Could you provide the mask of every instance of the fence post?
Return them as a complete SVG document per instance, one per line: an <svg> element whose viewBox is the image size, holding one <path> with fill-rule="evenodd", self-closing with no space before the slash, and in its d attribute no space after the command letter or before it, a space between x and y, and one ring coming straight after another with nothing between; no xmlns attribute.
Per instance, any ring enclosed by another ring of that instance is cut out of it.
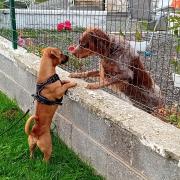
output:
<svg viewBox="0 0 180 180"><path fill-rule="evenodd" d="M106 0L103 0L102 3L102 7L103 5L102 10L105 11L105 6Z"/></svg>
<svg viewBox="0 0 180 180"><path fill-rule="evenodd" d="M12 44L14 49L17 49L17 35L16 26L15 11L15 5L14 0L10 0L10 16L11 20L12 34L12 39L13 37L12 41L13 39Z"/></svg>

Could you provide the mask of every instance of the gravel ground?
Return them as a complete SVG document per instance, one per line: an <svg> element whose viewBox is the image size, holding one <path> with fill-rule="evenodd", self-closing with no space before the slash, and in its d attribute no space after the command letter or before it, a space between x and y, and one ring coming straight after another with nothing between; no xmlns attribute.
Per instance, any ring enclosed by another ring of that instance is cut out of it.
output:
<svg viewBox="0 0 180 180"><path fill-rule="evenodd" d="M150 50L153 54L152 57L148 58L145 59L145 64L147 68L151 73L155 81L160 87L162 92L165 96L167 105L172 105L172 104L176 105L179 104L179 97L180 99L179 92L179 88L174 88L174 83L172 79L172 74L173 68L171 67L171 63L172 57L175 52L175 42L171 35L169 35L159 36L162 34L157 34L152 43Z"/></svg>

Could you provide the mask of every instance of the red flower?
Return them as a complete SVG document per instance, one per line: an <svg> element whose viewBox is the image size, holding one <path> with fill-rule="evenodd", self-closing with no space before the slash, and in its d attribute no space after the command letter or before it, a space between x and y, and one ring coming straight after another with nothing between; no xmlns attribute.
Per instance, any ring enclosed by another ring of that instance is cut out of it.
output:
<svg viewBox="0 0 180 180"><path fill-rule="evenodd" d="M59 31L59 32L63 30L65 26L64 23L58 23L57 26L57 31Z"/></svg>
<svg viewBox="0 0 180 180"><path fill-rule="evenodd" d="M64 25L66 30L72 30L71 22L68 20L66 21L65 21Z"/></svg>

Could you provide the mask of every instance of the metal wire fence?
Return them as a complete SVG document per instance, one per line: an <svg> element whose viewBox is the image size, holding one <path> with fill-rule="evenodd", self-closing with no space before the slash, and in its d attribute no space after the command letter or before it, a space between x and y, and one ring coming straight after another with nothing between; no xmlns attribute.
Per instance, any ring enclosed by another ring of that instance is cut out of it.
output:
<svg viewBox="0 0 180 180"><path fill-rule="evenodd" d="M0 35L5 37L14 42L14 48L16 48L16 43L25 48L30 52L40 55L42 48L49 46L59 47L70 56L70 61L64 68L71 72L79 72L73 75L83 77L91 83L98 82L95 84L91 84L88 88L102 88L125 100L149 112L162 117L166 120L176 125L180 126L179 102L180 100L180 83L178 79L180 71L179 58L179 39L180 19L179 14L180 2L177 0L88 0L28 0L21 0L9 3L9 1L0 0ZM86 27L96 28L87 31ZM86 57L81 60L77 57ZM97 73L96 73L92 72L93 68ZM86 71L90 71L89 75Z"/></svg>

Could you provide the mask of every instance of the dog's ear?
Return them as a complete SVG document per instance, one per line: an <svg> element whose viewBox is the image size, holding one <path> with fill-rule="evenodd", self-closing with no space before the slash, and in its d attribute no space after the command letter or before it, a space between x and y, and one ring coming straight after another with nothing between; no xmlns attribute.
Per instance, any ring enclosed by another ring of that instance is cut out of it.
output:
<svg viewBox="0 0 180 180"><path fill-rule="evenodd" d="M95 33L94 32L90 32L88 33L91 39L94 39Z"/></svg>
<svg viewBox="0 0 180 180"><path fill-rule="evenodd" d="M50 52L50 56L53 58L58 58L59 60L60 56L60 51L57 49L52 49Z"/></svg>
<svg viewBox="0 0 180 180"><path fill-rule="evenodd" d="M109 51L109 47L110 41L108 35L106 34L102 31L98 29L94 29L93 31L89 32L90 38L93 42L95 46L98 49L94 49L99 53L104 55L107 56Z"/></svg>

